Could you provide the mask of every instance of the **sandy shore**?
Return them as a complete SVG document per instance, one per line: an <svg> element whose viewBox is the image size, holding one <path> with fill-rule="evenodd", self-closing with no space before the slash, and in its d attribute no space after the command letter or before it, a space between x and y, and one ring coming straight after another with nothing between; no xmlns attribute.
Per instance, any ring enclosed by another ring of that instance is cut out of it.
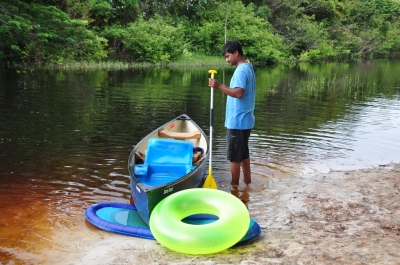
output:
<svg viewBox="0 0 400 265"><path fill-rule="evenodd" d="M257 179L253 180L253 186L249 193L250 199L248 206L251 217L259 223L262 228L261 234L249 243L238 245L218 253L206 255L187 255L171 251L161 245L156 241L112 234L93 227L87 223L85 227L71 231L71 236L62 248L47 251L42 258L54 264L94 264L98 265L105 264L258 264L400 264L400 164L392 164L373 169L333 172L306 176L296 179L271 179L271 187L257 187Z"/></svg>

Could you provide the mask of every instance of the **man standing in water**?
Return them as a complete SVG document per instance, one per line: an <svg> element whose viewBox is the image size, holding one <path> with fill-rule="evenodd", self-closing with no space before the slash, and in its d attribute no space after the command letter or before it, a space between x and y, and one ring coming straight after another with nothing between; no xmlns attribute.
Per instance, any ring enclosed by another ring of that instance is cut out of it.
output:
<svg viewBox="0 0 400 265"><path fill-rule="evenodd" d="M242 45L236 40L232 40L225 43L222 48L222 53L228 63L232 66L237 66L231 79L229 87L220 83L215 79L209 78L209 86L218 89L229 97L227 97L225 124L227 131L227 159L230 160L232 193L238 190L240 175L240 169L242 169L244 177L244 181L247 190L250 186L251 180L250 160L248 143L251 130L255 124L254 110L255 104L256 82L255 74L252 65L244 59Z"/></svg>

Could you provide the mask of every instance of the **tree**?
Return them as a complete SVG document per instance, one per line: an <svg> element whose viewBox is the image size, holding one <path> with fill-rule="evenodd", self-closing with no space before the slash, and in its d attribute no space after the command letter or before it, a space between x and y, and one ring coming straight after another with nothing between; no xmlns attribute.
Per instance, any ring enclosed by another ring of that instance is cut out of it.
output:
<svg viewBox="0 0 400 265"><path fill-rule="evenodd" d="M106 40L98 36L86 28L87 21L81 20L71 20L66 13L54 6L48 6L34 3L29 5L18 0L11 0L0 7L4 10L0 18L1 23L0 28L1 39L5 41L1 45L1 61L11 63L35 63L46 62L59 63L66 60L87 59L100 59L105 58L106 54L104 50Z"/></svg>
<svg viewBox="0 0 400 265"><path fill-rule="evenodd" d="M103 28L116 25L120 25L126 27L130 23L135 21L140 14L139 1L140 0L89 0L93 2L90 6L89 21L89 26L95 29L100 32Z"/></svg>
<svg viewBox="0 0 400 265"><path fill-rule="evenodd" d="M135 22L130 24L127 29L126 44L126 48L131 54L134 60L143 62L162 63L168 62L176 58L188 47L184 40L183 36L184 30L180 27L174 27L160 16L156 16L148 21L140 19Z"/></svg>
<svg viewBox="0 0 400 265"><path fill-rule="evenodd" d="M10 64L17 60L19 61L24 60L28 58L28 54L24 51L24 47L28 40L31 24L31 18L26 12L30 5L17 0L11 0L6 3L0 3L0 40L0 60L5 63Z"/></svg>
<svg viewBox="0 0 400 265"><path fill-rule="evenodd" d="M212 9L208 10L203 19L202 23L194 30L192 45L198 48L197 52L213 55L219 55L221 48L225 41L225 30L227 39L237 39L241 42L245 49L245 55L254 62L266 64L276 63L284 59L287 53L287 48L284 44L281 38L273 33L269 23L262 18L258 17L254 12L255 8L253 4L245 6L239 1L230 1L227 15L227 3L221 3Z"/></svg>

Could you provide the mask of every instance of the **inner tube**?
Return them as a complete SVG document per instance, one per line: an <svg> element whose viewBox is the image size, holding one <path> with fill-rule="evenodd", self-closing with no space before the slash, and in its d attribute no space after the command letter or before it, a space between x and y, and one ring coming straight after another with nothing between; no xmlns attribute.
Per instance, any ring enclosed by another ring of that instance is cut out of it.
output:
<svg viewBox="0 0 400 265"><path fill-rule="evenodd" d="M89 207L85 212L85 217L92 225L109 232L131 236L155 240L155 239L151 232L149 227L141 218L134 205L116 202L100 202ZM215 222L219 217L209 214L200 214L189 216L181 221L195 225L201 225L213 222ZM250 217L250 224L246 234L237 244L249 241L259 235L261 231L260 225Z"/></svg>
<svg viewBox="0 0 400 265"><path fill-rule="evenodd" d="M158 242L169 249L179 252L189 254L206 254L218 252L226 249L234 245L242 239L248 230L250 223L250 218L249 213L245 205L236 197L226 192L214 189L195 188L179 191L167 197L157 204L151 214L149 225L153 235ZM195 225L181 221L184 219L195 214L210 214L219 218L215 220L216 221L201 225Z"/></svg>

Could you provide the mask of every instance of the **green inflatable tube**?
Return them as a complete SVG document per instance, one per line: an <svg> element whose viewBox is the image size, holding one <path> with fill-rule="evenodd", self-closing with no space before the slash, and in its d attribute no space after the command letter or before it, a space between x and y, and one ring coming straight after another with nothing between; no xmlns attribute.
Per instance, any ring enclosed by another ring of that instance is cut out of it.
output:
<svg viewBox="0 0 400 265"><path fill-rule="evenodd" d="M250 218L248 210L242 202L237 198L229 193L215 189L197 188L179 191L167 197L157 204L151 214L149 225L153 235L158 242L169 249L179 252L189 254L206 254L218 252L226 249L234 245L241 240L246 233L250 223ZM218 220L207 224L195 225L182 222L183 219L194 214L211 214L217 216Z"/></svg>

